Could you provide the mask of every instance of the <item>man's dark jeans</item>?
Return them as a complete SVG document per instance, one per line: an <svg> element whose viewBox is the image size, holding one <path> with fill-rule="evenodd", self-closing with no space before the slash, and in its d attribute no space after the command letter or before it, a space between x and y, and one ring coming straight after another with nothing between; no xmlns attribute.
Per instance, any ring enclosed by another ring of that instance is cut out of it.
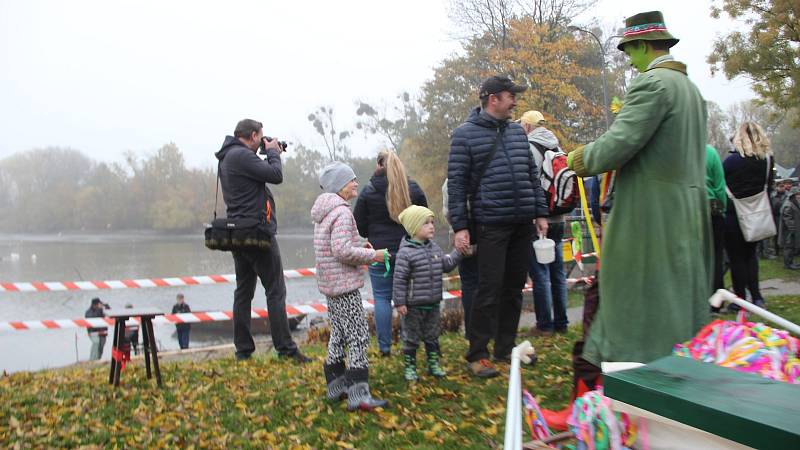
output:
<svg viewBox="0 0 800 450"><path fill-rule="evenodd" d="M479 283L472 307L469 331L469 349L466 357L467 361L472 362L489 358L488 345L491 338L495 340L494 357L508 357L515 344L522 303L522 289L526 281L531 242L534 231L534 224L514 224L512 225L480 225L476 227L478 234L476 241L478 245L477 255Z"/></svg>
<svg viewBox="0 0 800 450"><path fill-rule="evenodd" d="M257 278L259 278L265 290L273 345L279 355L290 356L297 352L297 347L291 336L285 306L286 288L281 259L277 239L273 238L271 249L266 251L260 250L236 251L232 252L235 265L236 279L237 286L234 295L233 315L234 331L234 342L237 355L250 355L255 349L255 344L250 330L251 320L251 305L255 291Z"/></svg>
<svg viewBox="0 0 800 450"><path fill-rule="evenodd" d="M469 330L473 301L478 285L478 269L477 256L465 258L459 263L459 271L461 286L461 301L464 313L465 337L469 338Z"/></svg>

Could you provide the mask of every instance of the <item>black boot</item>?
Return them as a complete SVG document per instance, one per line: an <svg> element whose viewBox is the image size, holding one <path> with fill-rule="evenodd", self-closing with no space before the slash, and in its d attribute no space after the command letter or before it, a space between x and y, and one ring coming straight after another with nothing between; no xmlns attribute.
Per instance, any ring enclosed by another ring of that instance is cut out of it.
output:
<svg viewBox="0 0 800 450"><path fill-rule="evenodd" d="M346 374L349 385L347 389L348 400L347 401L347 407L349 411L354 411L358 409L363 410L370 411L376 408L388 406L388 401L376 399L371 396L368 383L368 368L362 369L347 369Z"/></svg>
<svg viewBox="0 0 800 450"><path fill-rule="evenodd" d="M334 402L342 400L347 396L348 383L345 374L345 366L343 362L332 364L323 364L327 385L327 400Z"/></svg>

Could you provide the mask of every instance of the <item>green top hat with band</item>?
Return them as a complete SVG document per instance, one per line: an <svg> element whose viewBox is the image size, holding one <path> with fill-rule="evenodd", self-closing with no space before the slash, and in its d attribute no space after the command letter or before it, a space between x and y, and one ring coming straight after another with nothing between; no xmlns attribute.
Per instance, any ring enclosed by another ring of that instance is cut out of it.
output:
<svg viewBox="0 0 800 450"><path fill-rule="evenodd" d="M651 11L649 12L640 13L626 19L623 37L618 44L617 48L622 52L624 44L629 42L638 40L661 41L666 41L670 48L677 44L679 40L671 35L667 30L663 15L660 11Z"/></svg>

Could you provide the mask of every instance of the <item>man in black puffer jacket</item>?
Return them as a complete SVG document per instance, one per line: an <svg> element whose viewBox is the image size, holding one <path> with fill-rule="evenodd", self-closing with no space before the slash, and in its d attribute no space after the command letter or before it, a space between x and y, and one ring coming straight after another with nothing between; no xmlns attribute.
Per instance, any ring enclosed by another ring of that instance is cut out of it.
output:
<svg viewBox="0 0 800 450"><path fill-rule="evenodd" d="M478 288L472 307L468 336L470 344L466 358L471 372L478 377L496 377L497 371L489 360L488 343L494 338L494 360L507 361L514 346L522 303L521 291L525 283L530 247L535 227L538 234L546 234L548 210L526 134L520 125L509 121L516 102L516 95L527 88L515 84L506 76L493 76L483 81L479 94L481 106L474 109L467 120L453 132L448 164L449 218L455 234L455 247L465 254L471 242L478 244Z"/></svg>

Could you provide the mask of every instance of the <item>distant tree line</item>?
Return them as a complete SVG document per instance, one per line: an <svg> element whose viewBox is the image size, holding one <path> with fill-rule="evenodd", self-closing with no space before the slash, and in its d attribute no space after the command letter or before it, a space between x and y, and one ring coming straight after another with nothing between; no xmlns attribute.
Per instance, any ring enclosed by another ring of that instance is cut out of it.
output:
<svg viewBox="0 0 800 450"><path fill-rule="evenodd" d="M518 97L517 116L530 109L541 111L567 151L594 139L605 130L605 113L609 105L603 103L603 80L608 85L608 97L623 96L634 75L623 53L616 50L618 30L602 30L595 22L579 30L572 26L576 17L596 6L596 0L532 0L526 3L512 0L451 0L450 13L462 51L442 61L416 94L404 92L390 100L376 103L358 99L349 119L329 106L319 105L307 118L317 142L295 143L285 157L283 184L274 187L281 227L310 227L309 210L319 192L317 173L329 160L342 160L352 164L363 187L375 167L374 157L353 157L349 142L358 133L378 138L384 147L396 151L407 166L410 175L420 183L436 211L441 203L440 187L445 179L450 132L467 118L471 109L478 105L477 90L482 78L504 72L530 88ZM169 143L153 155L142 158L129 153L124 164L96 163L75 149L52 148L29 151L0 160L0 231L32 231L148 229L175 231L197 230L212 217L216 176L214 169L188 169L179 148ZM729 149L728 141L742 120L756 121L768 130L778 162L787 167L797 166L800 160L800 114L797 106L797 66L800 37L796 25L797 10L791 1L716 0L710 12L716 18L723 12L750 25L748 33L734 32L717 40L708 63L728 76L750 76L760 99L736 104L724 112L717 104L709 103L709 142L723 154ZM770 61L767 68L747 61ZM585 32L595 33L597 40Z"/></svg>
<svg viewBox="0 0 800 450"><path fill-rule="evenodd" d="M0 208L4 213L0 218L0 232L40 232L142 230L147 229L174 232L197 232L213 217L216 170L187 168L181 151L174 143L163 145L154 155L142 157L129 153L124 164L94 161L78 150L63 148L48 148L31 150L0 160ZM320 190L316 174L325 162L319 153L298 144L284 159L284 184L271 187L276 197L279 221L282 227L311 227L309 210ZM351 158L348 162L353 166L360 180L368 180L375 166L375 159ZM221 193L217 210L221 218L226 214Z"/></svg>

